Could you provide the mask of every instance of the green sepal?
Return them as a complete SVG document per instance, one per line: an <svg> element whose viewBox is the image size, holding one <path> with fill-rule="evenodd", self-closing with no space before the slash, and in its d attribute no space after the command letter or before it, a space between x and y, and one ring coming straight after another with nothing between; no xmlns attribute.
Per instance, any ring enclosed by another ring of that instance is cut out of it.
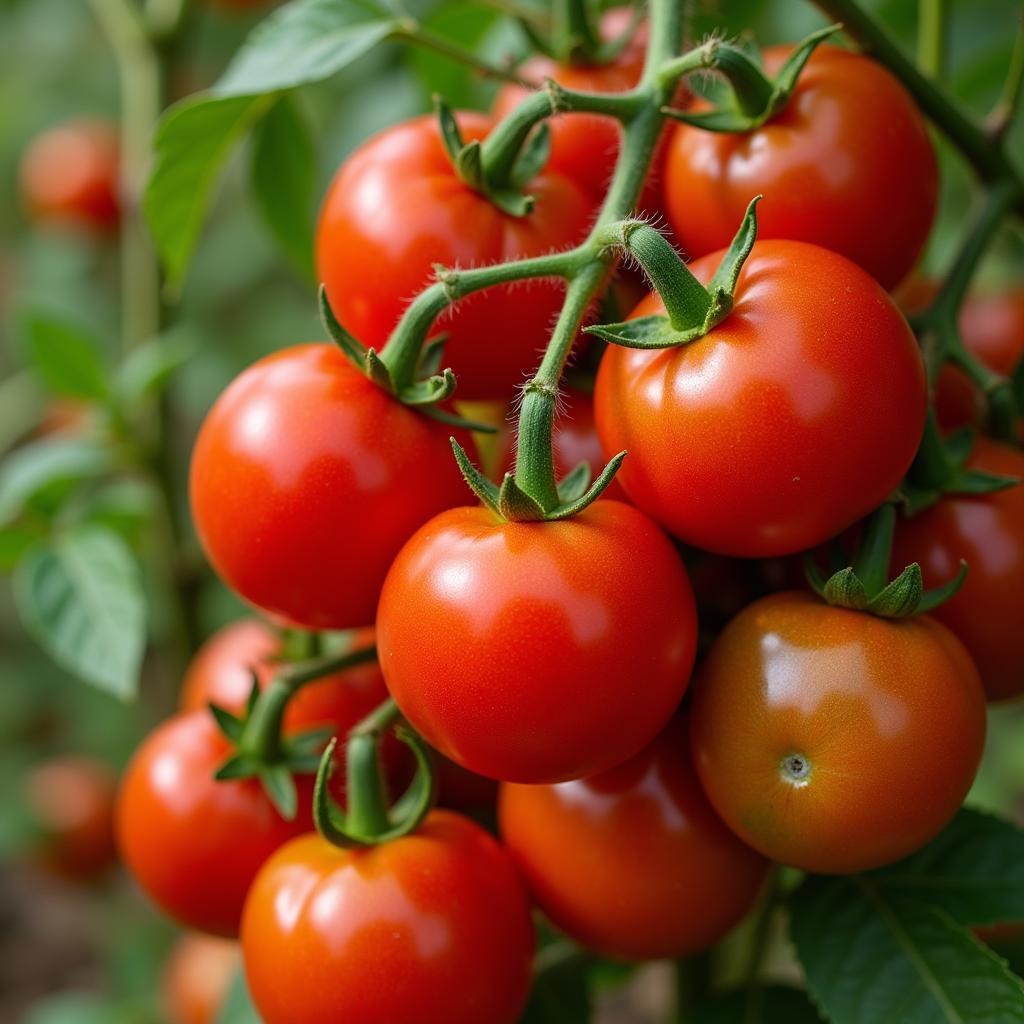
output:
<svg viewBox="0 0 1024 1024"><path fill-rule="evenodd" d="M602 471L587 492L576 500L559 506L546 514L545 518L550 521L555 521L572 517L578 514L598 499L612 481L627 453L623 451L612 458Z"/></svg>
<svg viewBox="0 0 1024 1024"><path fill-rule="evenodd" d="M662 107L661 112L670 119L705 131L730 134L741 134L757 128L756 119L736 111L727 109L695 112L690 112L670 107Z"/></svg>
<svg viewBox="0 0 1024 1024"><path fill-rule="evenodd" d="M431 405L449 399L456 389L456 379L454 373L450 368L446 368L441 374L435 375L423 380L417 381L400 391L397 396L402 403L415 406L422 405Z"/></svg>
<svg viewBox="0 0 1024 1024"><path fill-rule="evenodd" d="M461 153L465 147L465 143L456 119L451 109L443 98L438 93L432 97L438 122L441 138L452 164L456 166Z"/></svg>
<svg viewBox="0 0 1024 1024"><path fill-rule="evenodd" d="M614 324L592 325L584 328L584 333L593 335L608 343L628 348L649 350L679 347L701 338L705 333L702 325L682 331L673 328L668 318L661 315L652 315Z"/></svg>
<svg viewBox="0 0 1024 1024"><path fill-rule="evenodd" d="M258 776L262 789L283 819L290 821L295 819L298 808L298 797L294 779L288 767L283 764L269 764L261 766Z"/></svg>
<svg viewBox="0 0 1024 1024"><path fill-rule="evenodd" d="M335 342L349 360L361 370L365 372L367 352L364 346L342 326L335 316L328 300L325 286L321 284L318 290L318 303L321 320L331 340Z"/></svg>
<svg viewBox="0 0 1024 1024"><path fill-rule="evenodd" d="M918 613L927 613L949 600L959 591L968 573L968 564L964 559L960 559L960 568L955 578L944 585L924 592L921 597L917 609Z"/></svg>
<svg viewBox="0 0 1024 1024"><path fill-rule="evenodd" d="M913 615L919 608L924 591L922 573L919 563L912 563L868 602L866 610L879 617L895 619Z"/></svg>
<svg viewBox="0 0 1024 1024"><path fill-rule="evenodd" d="M219 705L211 702L207 706L214 718L217 726L221 733L233 744L237 744L241 736L244 724L242 719Z"/></svg>
<svg viewBox="0 0 1024 1024"><path fill-rule="evenodd" d="M809 35L795 48L774 77L774 88L772 116L780 110L789 99L807 62L817 47L844 27L839 22L825 27Z"/></svg>
<svg viewBox="0 0 1024 1024"><path fill-rule="evenodd" d="M441 368L441 361L443 357L444 347L448 337L446 333L442 333L426 341L421 351L417 367L419 377L429 377L438 373Z"/></svg>
<svg viewBox="0 0 1024 1024"><path fill-rule="evenodd" d="M869 600L863 584L852 567L848 567L832 575L823 586L821 595L830 605L856 610L863 610L869 605Z"/></svg>
<svg viewBox="0 0 1024 1024"><path fill-rule="evenodd" d="M530 135L526 143L520 152L513 166L510 179L514 188L519 189L525 186L535 178L547 164L551 154L551 135L549 126L543 122Z"/></svg>
<svg viewBox="0 0 1024 1024"><path fill-rule="evenodd" d="M394 382L388 367L380 358L375 349L371 347L365 351L364 370L368 378L380 388L391 394L395 393Z"/></svg>
<svg viewBox="0 0 1024 1024"><path fill-rule="evenodd" d="M497 510L499 515L508 522L537 522L542 521L546 518L544 509L535 499L520 488L512 473L506 473L504 477L498 493Z"/></svg>
<svg viewBox="0 0 1024 1024"><path fill-rule="evenodd" d="M477 468L457 440L453 436L450 440L457 464L467 485L480 501L493 512L500 515L498 503L499 499L499 491L496 485L485 477Z"/></svg>
<svg viewBox="0 0 1024 1024"><path fill-rule="evenodd" d="M286 737L282 744L288 762L294 768L293 759L315 753L317 765L325 745L332 737L335 731L331 725L308 730ZM311 771L316 771L315 765Z"/></svg>
<svg viewBox="0 0 1024 1024"><path fill-rule="evenodd" d="M466 418L450 412L437 406L421 406L417 411L423 415L452 427L462 428L470 431L487 434L496 434L498 428L490 424Z"/></svg>
<svg viewBox="0 0 1024 1024"><path fill-rule="evenodd" d="M560 504L566 504L576 501L584 495L591 482L592 474L589 462L583 461L576 466L557 483L557 490Z"/></svg>
<svg viewBox="0 0 1024 1024"><path fill-rule="evenodd" d="M1021 483L1021 478L992 473L983 470L971 469L964 469L955 473L951 479L946 492L948 494L980 495L998 492L1016 486Z"/></svg>
<svg viewBox="0 0 1024 1024"><path fill-rule="evenodd" d="M757 236L757 207L763 196L759 194L752 198L747 207L739 229L733 238L725 255L719 264L708 287L712 302L712 307L707 316L705 322L707 330L716 325L729 314L733 305L733 298L740 273L755 244Z"/></svg>
<svg viewBox="0 0 1024 1024"><path fill-rule="evenodd" d="M225 760L219 767L213 776L215 780L220 781L236 780L252 777L260 772L260 765L246 754L237 752Z"/></svg>

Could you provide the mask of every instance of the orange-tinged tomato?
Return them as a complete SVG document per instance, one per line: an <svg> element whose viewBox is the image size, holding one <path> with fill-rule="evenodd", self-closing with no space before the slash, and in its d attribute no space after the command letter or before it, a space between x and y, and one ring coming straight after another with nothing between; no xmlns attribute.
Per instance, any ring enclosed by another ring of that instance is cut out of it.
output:
<svg viewBox="0 0 1024 1024"><path fill-rule="evenodd" d="M535 902L556 926L578 942L607 956L628 960L684 957L714 945L745 916L756 900L769 863L729 831L708 803L692 766L685 718L676 718L647 749L620 766L590 778L543 786L502 784L499 797L499 823L503 839L523 873Z"/></svg>
<svg viewBox="0 0 1024 1024"><path fill-rule="evenodd" d="M388 1024L513 1024L524 1006L531 982L534 936L525 894L511 860L491 836L467 819L450 811L434 810L414 833L377 847L337 849L316 834L300 838L282 848L261 870L247 900L242 930L243 957L251 995L265 1024L334 1024L339 1021Z"/></svg>
<svg viewBox="0 0 1024 1024"><path fill-rule="evenodd" d="M925 615L895 621L827 605L810 594L792 592L769 596L749 606L727 626L713 646L694 682L691 724L696 767L710 801L729 827L758 851L779 862L820 873L852 873L877 867L910 854L934 837L955 814L972 783L982 753L986 725L984 695L977 671L963 646L947 628Z"/></svg>
<svg viewBox="0 0 1024 1024"><path fill-rule="evenodd" d="M163 997L169 1024L217 1024L234 976L241 967L240 947L236 941L190 932L177 941L164 967L162 982Z"/></svg>

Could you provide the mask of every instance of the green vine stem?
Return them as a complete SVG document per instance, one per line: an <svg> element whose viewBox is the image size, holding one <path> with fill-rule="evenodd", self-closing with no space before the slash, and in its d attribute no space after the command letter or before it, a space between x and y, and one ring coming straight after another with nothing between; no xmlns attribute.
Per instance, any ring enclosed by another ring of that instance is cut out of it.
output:
<svg viewBox="0 0 1024 1024"><path fill-rule="evenodd" d="M933 79L940 82L945 79L947 68L949 24L950 13L948 0L918 0L918 66Z"/></svg>
<svg viewBox="0 0 1024 1024"><path fill-rule="evenodd" d="M987 121L990 138L999 145L1017 115L1024 97L1024 12L1022 12L1018 22L1009 70L1006 76L1002 93Z"/></svg>

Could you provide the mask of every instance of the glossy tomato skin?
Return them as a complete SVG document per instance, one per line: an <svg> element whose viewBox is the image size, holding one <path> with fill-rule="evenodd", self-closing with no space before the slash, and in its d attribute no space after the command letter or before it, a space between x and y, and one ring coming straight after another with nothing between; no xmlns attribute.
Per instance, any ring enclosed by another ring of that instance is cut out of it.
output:
<svg viewBox="0 0 1024 1024"><path fill-rule="evenodd" d="M956 577L961 558L968 563L967 577L958 593L931 614L959 637L975 661L990 701L1008 700L1024 693L1024 541L1024 486L1018 485L1006 490L978 496L950 495L920 514L898 524L893 553L893 565L920 563L926 587L935 587ZM1015 448L978 436L968 466L1006 476L1024 479L1024 454Z"/></svg>
<svg viewBox="0 0 1024 1024"><path fill-rule="evenodd" d="M28 810L37 832L37 841L32 852L34 862L48 872L71 881L86 882L100 878L116 864L117 856L114 835L114 805L117 779L107 765L92 758L75 755L64 755L47 760L34 768L25 780L25 797Z"/></svg>
<svg viewBox="0 0 1024 1024"><path fill-rule="evenodd" d="M100 234L116 229L119 219L119 144L116 124L99 119L81 119L60 125L36 137L23 154L19 170L22 198L27 212L36 221L72 224Z"/></svg>
<svg viewBox="0 0 1024 1024"><path fill-rule="evenodd" d="M909 95L888 70L870 58L826 45L818 47L806 66L788 104L777 116L749 134L714 133L679 124L668 142L663 179L663 203L668 220L687 254L699 256L727 245L741 223L746 206L754 195L764 195L758 210L758 237L798 239L835 250L862 266L887 289L896 286L910 270L924 246L936 212L938 175L936 161L925 124ZM793 48L772 46L763 53L766 71L776 72Z"/></svg>
<svg viewBox="0 0 1024 1024"><path fill-rule="evenodd" d="M747 914L756 900L769 863L729 831L708 803L691 762L686 719L677 716L648 747L627 762L594 777L547 786L501 785L499 799L499 823L503 840L521 870L536 904L558 928L583 945L615 959L635 960L684 957L714 945Z"/></svg>
<svg viewBox="0 0 1024 1024"><path fill-rule="evenodd" d="M373 620L380 588L389 564L405 540L433 514L466 501L466 488L450 451L451 428L398 403L351 366L336 346L309 344L285 349L255 363L232 382L214 405L201 428L192 458L190 484L193 517L206 553L217 572L241 597L280 620L311 629L360 628Z"/></svg>
<svg viewBox="0 0 1024 1024"><path fill-rule="evenodd" d="M732 313L703 338L678 348L654 351L610 346L602 358L595 389L596 426L606 455L629 451L617 477L632 501L682 541L704 550L740 557L773 557L807 549L833 536L878 506L900 482L915 454L924 427L927 393L923 362L909 326L884 291L858 267L835 253L799 241L757 242L740 275ZM721 257L714 254L692 264L693 273L706 285ZM660 300L653 294L634 311L633 317L664 313Z"/></svg>
<svg viewBox="0 0 1024 1024"><path fill-rule="evenodd" d="M169 1024L217 1024L235 975L242 965L238 942L199 933L190 933L183 936L174 946L164 968L162 980L163 1000Z"/></svg>
<svg viewBox="0 0 1024 1024"><path fill-rule="evenodd" d="M912 853L936 835L955 814L973 781L985 739L985 702L977 671L962 644L941 624L925 615L894 621L827 605L805 592L775 594L752 604L725 628L703 663L694 684L691 725L695 763L706 794L725 822L745 841L770 858L815 873L851 873L878 867ZM792 770L793 757L810 769L803 775Z"/></svg>
<svg viewBox="0 0 1024 1024"><path fill-rule="evenodd" d="M242 931L243 953L250 992L265 1024L332 1024L341 1020L372 1024L513 1024L523 1007L530 987L534 936L523 888L509 857L486 831L453 812L434 810L415 833L381 846L340 850L316 835L302 837L282 848L262 869L247 900Z"/></svg>
<svg viewBox="0 0 1024 1024"><path fill-rule="evenodd" d="M684 693L693 662L696 634L694 600L684 567L664 534L642 512L619 502L601 500L570 520L542 523L504 523L484 508L462 508L443 513L418 531L397 557L385 583L377 619L379 657L388 687L406 718L436 749L465 768L496 779L530 783L562 781L603 770L635 754L663 727Z"/></svg>
<svg viewBox="0 0 1024 1024"><path fill-rule="evenodd" d="M526 186L537 202L532 212L522 217L509 216L458 179L443 145L435 118L427 115L385 130L358 149L342 166L328 190L320 214L316 243L317 270L336 316L364 345L382 347L410 300L433 280L435 264L463 268L541 254L578 243L585 237L594 212L594 202L567 176L545 171ZM447 333L443 362L457 375L459 399L510 398L538 364L564 293L563 284L548 280L489 289L460 302L451 314L438 320L438 330ZM466 140L485 138L493 124L484 115L465 113L458 118Z"/></svg>
<svg viewBox="0 0 1024 1024"><path fill-rule="evenodd" d="M207 711L178 714L157 728L137 750L123 777L117 805L118 845L125 864L148 895L164 912L188 927L224 937L237 937L245 893L261 865L285 841L312 829L312 776L296 777L299 810L295 821L286 821L276 812L256 779L217 781L212 777L233 751Z"/></svg>

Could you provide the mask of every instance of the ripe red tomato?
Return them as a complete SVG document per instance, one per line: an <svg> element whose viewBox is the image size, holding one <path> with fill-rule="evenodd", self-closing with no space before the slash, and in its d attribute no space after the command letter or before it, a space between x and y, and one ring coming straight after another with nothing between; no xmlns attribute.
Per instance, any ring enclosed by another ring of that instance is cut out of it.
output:
<svg viewBox="0 0 1024 1024"><path fill-rule="evenodd" d="M351 366L339 349L323 343L287 348L255 363L232 382L214 405L200 430L191 465L191 502L196 527L210 561L223 579L247 601L282 620L311 629L348 629L372 622L383 577L400 546L422 523L441 510L465 502L467 492L448 444L451 428L398 403Z"/></svg>
<svg viewBox="0 0 1024 1024"><path fill-rule="evenodd" d="M526 186L537 202L532 212L524 217L510 216L458 179L443 145L435 119L427 115L385 130L358 149L342 166L329 189L321 211L316 240L317 269L337 318L366 345L381 348L412 297L432 280L435 265L467 267L540 254L577 244L587 235L595 203L569 177L547 170ZM457 373L460 399L510 397L538 362L565 291L561 282L537 280L488 290L461 301L450 317L439 319L438 330L448 334L443 362ZM467 113L458 118L466 140L485 138L493 123L484 115Z"/></svg>
<svg viewBox="0 0 1024 1024"><path fill-rule="evenodd" d="M503 840L523 873L535 902L551 921L574 940L611 958L633 960L688 956L715 944L748 913L757 897L769 863L729 832L708 803L691 764L686 720L678 717L643 751L625 763L591 778L544 786L501 784L498 819Z"/></svg>
<svg viewBox="0 0 1024 1024"><path fill-rule="evenodd" d="M25 797L29 814L37 830L37 842L33 852L34 859L43 869L61 877L76 881L91 881L103 875L116 864L117 854L114 838L114 806L117 780L108 766L92 758L68 755L53 758L35 767L25 780Z"/></svg>
<svg viewBox="0 0 1024 1024"><path fill-rule="evenodd" d="M439 751L469 770L498 779L531 783L560 781L599 772L630 757L647 744L671 716L687 685L695 650L695 609L686 571L667 538L645 515L623 503L600 500L572 519L545 523L503 522L483 507L454 509L439 515L414 535L395 560L382 592L377 623L380 662L390 691L409 722Z"/></svg>
<svg viewBox="0 0 1024 1024"><path fill-rule="evenodd" d="M20 179L23 202L30 216L39 221L69 223L105 233L116 227L119 219L119 145L116 124L101 119L83 119L65 123L38 136L30 143L21 160Z"/></svg>
<svg viewBox="0 0 1024 1024"><path fill-rule="evenodd" d="M244 897L256 873L267 857L287 840L312 829L312 776L298 777L299 811L294 822L281 818L255 779L216 781L213 776L232 751L209 712L192 712L177 715L154 730L137 750L124 775L117 805L117 841L123 860L143 889L166 913L188 927L227 937L237 937Z"/></svg>
<svg viewBox="0 0 1024 1024"><path fill-rule="evenodd" d="M433 811L413 834L374 848L337 849L317 835L304 836L281 849L260 871L246 904L242 930L243 957L253 1000L265 1024L325 1024L336 1021L432 1024L511 1024L518 1019L530 989L534 936L523 887L507 854L484 830L456 813Z"/></svg>
<svg viewBox="0 0 1024 1024"><path fill-rule="evenodd" d="M978 674L962 644L941 624L925 615L896 621L827 605L808 593L790 592L766 597L749 606L725 628L702 665L694 684L691 723L696 768L711 803L737 835L770 858L811 872L850 873L874 868L908 855L934 837L954 815L971 785L983 750L986 723L984 697Z"/></svg>
<svg viewBox="0 0 1024 1024"><path fill-rule="evenodd" d="M764 194L758 213L758 237L796 239L833 249L862 266L886 288L895 287L913 266L928 236L936 211L938 174L934 153L924 122L908 93L890 72L869 57L820 45L806 66L787 106L766 124L747 134L714 133L679 124L667 144L663 180L664 210L673 229L686 252L696 257L729 244L753 195ZM777 72L793 47L770 47L763 55L767 73Z"/></svg>
<svg viewBox="0 0 1024 1024"><path fill-rule="evenodd" d="M921 565L926 586L936 586L949 581L958 573L960 558L968 562L968 573L959 593L931 613L961 639L975 661L990 700L1004 700L1024 693L1024 548L1024 486L980 496L950 495L919 515L899 523L894 544L893 565L901 565L916 561ZM973 468L1024 479L1024 452L979 436L967 465Z"/></svg>
<svg viewBox="0 0 1024 1024"><path fill-rule="evenodd" d="M909 468L923 431L927 402L924 366L912 332L890 299L868 275L840 255L799 241L757 242L740 275L732 313L703 338L673 350L639 350L610 346L602 359L595 390L597 428L606 455L629 451L617 477L632 501L680 539L701 549L742 557L770 557L807 549L833 536L881 504ZM703 283L708 283L722 254L712 254L690 268ZM653 294L634 311L633 317L664 313L660 299Z"/></svg>
<svg viewBox="0 0 1024 1024"><path fill-rule="evenodd" d="M163 1001L169 1024L216 1024L226 1000L234 977L242 965L238 942L191 932L183 936L175 945L165 965L162 981Z"/></svg>

